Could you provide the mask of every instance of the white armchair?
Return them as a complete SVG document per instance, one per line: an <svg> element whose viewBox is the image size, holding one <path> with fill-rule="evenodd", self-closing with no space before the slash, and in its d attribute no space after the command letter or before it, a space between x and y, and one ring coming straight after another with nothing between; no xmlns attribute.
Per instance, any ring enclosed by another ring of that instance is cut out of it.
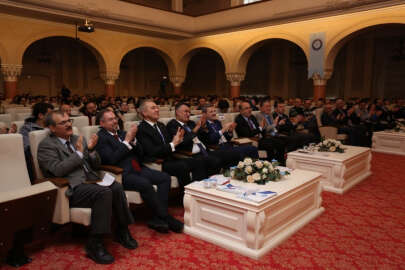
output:
<svg viewBox="0 0 405 270"><path fill-rule="evenodd" d="M27 228L33 228L34 238L41 238L41 236L49 231L49 226L51 222L56 200L57 189L55 185L48 181L33 185L32 186L29 178L24 155L22 135L18 134L8 134L4 135L0 135L0 170L2 175L0 182L0 219L2 222L0 233L0 253L9 250L13 242L14 233Z"/></svg>

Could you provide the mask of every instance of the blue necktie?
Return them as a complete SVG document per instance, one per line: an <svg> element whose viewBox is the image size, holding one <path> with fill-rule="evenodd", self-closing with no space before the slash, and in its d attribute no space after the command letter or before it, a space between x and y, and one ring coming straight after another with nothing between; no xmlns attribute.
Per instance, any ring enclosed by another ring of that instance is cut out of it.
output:
<svg viewBox="0 0 405 270"><path fill-rule="evenodd" d="M165 140L163 135L157 125L158 124L154 124L154 127L159 134L161 138L163 143L165 144Z"/></svg>
<svg viewBox="0 0 405 270"><path fill-rule="evenodd" d="M183 127L187 132L191 133L191 129L185 124L184 123Z"/></svg>
<svg viewBox="0 0 405 270"><path fill-rule="evenodd" d="M269 115L265 115L265 116L267 120L269 125L272 125L272 123L271 119Z"/></svg>

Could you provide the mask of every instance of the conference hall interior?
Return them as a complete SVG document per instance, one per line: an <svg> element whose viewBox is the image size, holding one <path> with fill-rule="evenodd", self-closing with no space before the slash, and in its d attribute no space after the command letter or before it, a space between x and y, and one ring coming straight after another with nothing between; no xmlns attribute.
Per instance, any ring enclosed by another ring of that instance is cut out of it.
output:
<svg viewBox="0 0 405 270"><path fill-rule="evenodd" d="M49 0L0 0L0 269L360 269L403 269L405 258L405 116L405 1L396 0Z"/></svg>

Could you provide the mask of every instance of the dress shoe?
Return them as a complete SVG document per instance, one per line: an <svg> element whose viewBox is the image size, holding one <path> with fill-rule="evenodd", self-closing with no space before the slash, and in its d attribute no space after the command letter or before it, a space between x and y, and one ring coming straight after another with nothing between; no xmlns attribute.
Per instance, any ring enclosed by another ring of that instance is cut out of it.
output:
<svg viewBox="0 0 405 270"><path fill-rule="evenodd" d="M155 217L147 222L148 226L148 227L158 232L163 233L168 233L169 231L169 227L166 221L157 217Z"/></svg>
<svg viewBox="0 0 405 270"><path fill-rule="evenodd" d="M170 230L176 233L181 233L183 232L184 224L180 221L169 215L166 218L167 223Z"/></svg>
<svg viewBox="0 0 405 270"><path fill-rule="evenodd" d="M132 237L128 229L126 228L121 230L116 234L115 241L119 243L123 246L128 249L136 249L138 246L138 244L136 240L132 238Z"/></svg>
<svg viewBox="0 0 405 270"><path fill-rule="evenodd" d="M114 257L106 250L102 240L100 239L94 238L90 238L85 248L87 256L97 263L100 264L110 264L114 262Z"/></svg>

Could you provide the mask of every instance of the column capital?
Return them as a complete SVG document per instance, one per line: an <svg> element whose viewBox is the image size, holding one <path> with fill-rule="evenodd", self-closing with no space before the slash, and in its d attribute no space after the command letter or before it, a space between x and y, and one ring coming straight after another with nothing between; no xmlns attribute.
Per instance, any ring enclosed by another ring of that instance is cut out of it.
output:
<svg viewBox="0 0 405 270"><path fill-rule="evenodd" d="M170 75L169 78L171 82L172 82L175 87L180 87L183 82L184 82L185 78L185 76L179 75Z"/></svg>
<svg viewBox="0 0 405 270"><path fill-rule="evenodd" d="M333 71L325 71L322 77L319 73L314 73L312 77L314 86L322 86L326 85L328 80L331 78L332 72Z"/></svg>
<svg viewBox="0 0 405 270"><path fill-rule="evenodd" d="M18 64L1 64L1 71L3 75L4 79L4 81L9 82L13 82L17 81L18 77L21 73L23 66Z"/></svg>
<svg viewBox="0 0 405 270"><path fill-rule="evenodd" d="M114 85L116 80L117 80L119 76L119 72L117 71L112 71L106 70L108 71L102 72L100 73L100 77L104 80L107 85Z"/></svg>
<svg viewBox="0 0 405 270"><path fill-rule="evenodd" d="M240 86L241 81L243 81L245 77L245 73L226 73L226 77L229 82L230 80L231 86Z"/></svg>

